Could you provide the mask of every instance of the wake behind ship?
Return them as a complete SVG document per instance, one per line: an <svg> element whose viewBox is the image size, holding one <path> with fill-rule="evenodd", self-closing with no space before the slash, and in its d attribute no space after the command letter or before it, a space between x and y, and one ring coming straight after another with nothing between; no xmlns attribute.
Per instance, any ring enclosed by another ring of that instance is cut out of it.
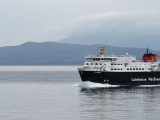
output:
<svg viewBox="0 0 160 120"><path fill-rule="evenodd" d="M156 54L149 53L148 48L146 54L143 55L142 60L136 60L136 57L126 54L127 55L116 56L110 55L112 56L105 56L104 51L105 53L105 48L103 47L99 49L99 54L96 56L89 56L85 57L85 62L83 67L78 69L80 76L83 82L88 81L98 83L116 85L155 85L160 84L160 61L158 61L157 56Z"/></svg>

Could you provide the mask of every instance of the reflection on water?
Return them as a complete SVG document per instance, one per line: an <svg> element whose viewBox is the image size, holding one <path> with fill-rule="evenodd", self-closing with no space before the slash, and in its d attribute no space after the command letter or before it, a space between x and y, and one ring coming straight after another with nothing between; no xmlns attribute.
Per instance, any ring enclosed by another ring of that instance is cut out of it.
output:
<svg viewBox="0 0 160 120"><path fill-rule="evenodd" d="M78 85L79 85L80 79L79 75L77 71L59 71L55 70L43 71L42 70L36 71L28 71L30 70L22 71L0 71L0 105L1 109L0 114L0 120L63 120L136 120L159 120L160 110L160 87L144 87L122 87L105 85L93 84L87 83L84 87L91 87L92 89L89 88L85 89L80 89ZM78 86L78 87L72 87L76 85Z"/></svg>
<svg viewBox="0 0 160 120"><path fill-rule="evenodd" d="M160 111L159 110L160 106L159 102L160 98L159 92L160 94L160 87L119 87L115 88L109 88L81 89L80 92L80 108L82 116L80 117L85 118L88 120L95 120L99 119L104 120L108 119L111 120L120 120L118 119L127 120L131 120L136 118L138 120L147 120L156 119L158 120L159 118Z"/></svg>

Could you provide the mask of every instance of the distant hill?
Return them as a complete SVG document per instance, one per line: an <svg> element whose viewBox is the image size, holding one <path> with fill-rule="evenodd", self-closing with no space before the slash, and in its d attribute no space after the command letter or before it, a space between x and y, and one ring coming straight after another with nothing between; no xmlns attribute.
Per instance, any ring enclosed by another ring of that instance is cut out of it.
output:
<svg viewBox="0 0 160 120"><path fill-rule="evenodd" d="M89 54L97 54L98 50L98 47L103 46L105 45L90 45L70 44L60 43L50 42L36 43L32 42L28 42L18 46L16 46L0 47L0 65L78 65L83 64L84 59L84 55L85 56ZM127 51L129 54L136 55L139 59L146 50L145 49L137 48L125 48L121 47L107 46L106 44L106 54L125 54Z"/></svg>

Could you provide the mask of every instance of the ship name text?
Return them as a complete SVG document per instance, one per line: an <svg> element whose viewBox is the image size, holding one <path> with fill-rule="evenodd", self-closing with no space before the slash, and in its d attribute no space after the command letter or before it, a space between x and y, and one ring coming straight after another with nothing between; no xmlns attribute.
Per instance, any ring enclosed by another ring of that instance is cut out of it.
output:
<svg viewBox="0 0 160 120"><path fill-rule="evenodd" d="M160 78L152 77L154 78L150 77L148 78L131 78L131 81L160 81Z"/></svg>

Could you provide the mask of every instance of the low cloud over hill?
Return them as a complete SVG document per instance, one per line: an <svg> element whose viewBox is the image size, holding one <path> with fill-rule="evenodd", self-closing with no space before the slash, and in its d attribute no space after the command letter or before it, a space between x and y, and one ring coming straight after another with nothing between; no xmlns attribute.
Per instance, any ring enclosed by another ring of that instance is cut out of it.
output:
<svg viewBox="0 0 160 120"><path fill-rule="evenodd" d="M117 46L128 47L138 47L142 48L151 47L149 48L160 50L159 43L160 45L160 12L152 11L134 11L132 12L109 12L101 14L97 14L90 16L82 17L78 18L74 21L68 27L66 31L67 31L68 37L62 40L59 41L61 42L69 43L88 44L105 44Z"/></svg>

